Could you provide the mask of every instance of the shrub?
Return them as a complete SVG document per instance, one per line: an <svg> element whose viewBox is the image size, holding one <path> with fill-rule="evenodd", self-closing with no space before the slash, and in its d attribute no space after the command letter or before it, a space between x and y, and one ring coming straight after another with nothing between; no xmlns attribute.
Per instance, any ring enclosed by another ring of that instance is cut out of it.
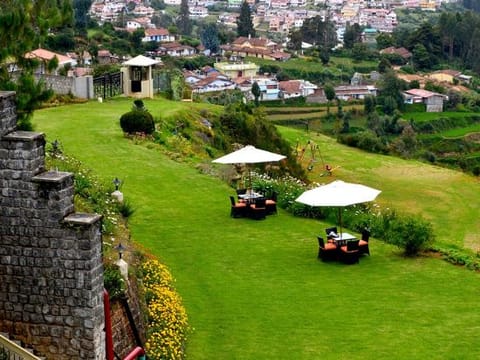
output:
<svg viewBox="0 0 480 360"><path fill-rule="evenodd" d="M434 238L431 224L420 218L409 215L402 217L397 217L389 223L385 233L385 238L386 242L393 244L403 249L405 255L410 256L418 254L421 250L425 250L432 242Z"/></svg>
<svg viewBox="0 0 480 360"><path fill-rule="evenodd" d="M112 264L105 264L104 273L104 284L105 288L108 292L111 299L120 298L125 294L125 282L120 272L118 267Z"/></svg>
<svg viewBox="0 0 480 360"><path fill-rule="evenodd" d="M139 133L152 134L155 129L155 125L153 117L148 111L136 109L122 115L120 119L120 126L124 132L130 134Z"/></svg>

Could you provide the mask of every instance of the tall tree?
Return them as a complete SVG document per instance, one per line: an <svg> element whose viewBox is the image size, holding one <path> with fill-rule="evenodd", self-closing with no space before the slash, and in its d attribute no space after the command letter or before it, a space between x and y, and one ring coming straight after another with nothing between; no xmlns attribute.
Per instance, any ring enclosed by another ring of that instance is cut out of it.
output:
<svg viewBox="0 0 480 360"><path fill-rule="evenodd" d="M188 0L181 0L180 9L180 13L176 21L176 25L180 34L185 35L190 35L192 31L192 23L189 16L189 11Z"/></svg>
<svg viewBox="0 0 480 360"><path fill-rule="evenodd" d="M419 44L423 45L430 58L429 62L431 66L438 64L438 60L442 55L442 45L440 35L437 29L433 27L430 23L424 21L419 27L419 28L412 32L408 40L408 44L407 48L411 50L415 48Z"/></svg>
<svg viewBox="0 0 480 360"><path fill-rule="evenodd" d="M324 88L324 92L327 99L327 114L331 113L330 112L330 105L332 100L335 99L336 95L334 87L330 84L326 84Z"/></svg>
<svg viewBox="0 0 480 360"><path fill-rule="evenodd" d="M358 23L353 23L355 24L351 25L347 23L344 35L344 48L348 49L352 49L354 45L355 44L361 42L361 35L362 31Z"/></svg>
<svg viewBox="0 0 480 360"><path fill-rule="evenodd" d="M380 82L378 87L380 94L377 98L378 103L382 105L384 108L396 108L400 109L403 108L404 102L403 98L402 93L406 88L406 83L397 77L397 76L393 70L387 70L383 75Z"/></svg>
<svg viewBox="0 0 480 360"><path fill-rule="evenodd" d="M48 34L64 26L73 24L73 10L71 0L45 0L41 1L21 0L1 0L0 5L0 90L12 90L17 92L17 109L20 129L31 129L30 117L34 110L39 107L41 103L49 98L52 94L51 90L47 90L43 83L35 81L33 74L38 65L37 60L24 58L26 53L44 44ZM9 67L13 63L20 69L18 79L14 81L10 76Z"/></svg>
<svg viewBox="0 0 480 360"><path fill-rule="evenodd" d="M301 28L303 40L304 41L312 44L321 46L326 49L330 49L337 45L337 39L335 27L333 23L328 18L323 21L321 16L316 16L305 20Z"/></svg>
<svg viewBox="0 0 480 360"><path fill-rule="evenodd" d="M291 50L301 50L302 46L302 34L300 30L295 30L291 29L290 32L289 38L289 42L287 44L287 48Z"/></svg>
<svg viewBox="0 0 480 360"><path fill-rule="evenodd" d="M73 0L74 17L75 21L75 27L76 31L82 35L86 35L86 30L89 18L88 13L91 6L93 0Z"/></svg>
<svg viewBox="0 0 480 360"><path fill-rule="evenodd" d="M257 82L255 80L254 83L252 85L251 91L254 97L255 105L258 106L259 106L259 98L261 94L261 91L259 86Z"/></svg>
<svg viewBox="0 0 480 360"><path fill-rule="evenodd" d="M219 36L218 27L216 23L208 23L202 30L200 35L201 37L201 41L204 47L209 50L211 54L214 54L218 52L220 43L219 38Z"/></svg>
<svg viewBox="0 0 480 360"><path fill-rule="evenodd" d="M238 36L242 36L247 37L249 36L254 37L255 35L255 30L253 25L252 16L249 4L244 0L241 6L240 10L240 14L237 20L237 32Z"/></svg>

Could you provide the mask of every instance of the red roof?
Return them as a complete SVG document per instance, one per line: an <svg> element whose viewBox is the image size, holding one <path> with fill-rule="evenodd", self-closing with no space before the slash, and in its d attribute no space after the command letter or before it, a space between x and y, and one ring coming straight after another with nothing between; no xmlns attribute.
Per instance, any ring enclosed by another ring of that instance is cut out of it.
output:
<svg viewBox="0 0 480 360"><path fill-rule="evenodd" d="M147 28L149 29L145 29L145 36L165 36L170 34L168 30L169 29L161 28Z"/></svg>
<svg viewBox="0 0 480 360"><path fill-rule="evenodd" d="M71 62L73 59L67 56L55 53L45 49L40 48L35 50L34 50L25 54L26 59L27 58L36 58L47 61L51 60L55 57L57 57L59 64L65 63L67 62Z"/></svg>

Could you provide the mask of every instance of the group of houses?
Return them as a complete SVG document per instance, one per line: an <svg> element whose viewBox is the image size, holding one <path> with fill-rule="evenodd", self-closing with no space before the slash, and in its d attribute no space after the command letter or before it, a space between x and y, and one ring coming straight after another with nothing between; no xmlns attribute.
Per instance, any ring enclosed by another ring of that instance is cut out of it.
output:
<svg viewBox="0 0 480 360"><path fill-rule="evenodd" d="M208 67L195 71L184 71L185 81L191 88L193 93L205 93L239 89L245 94L246 98L252 98L251 89L254 83L258 84L261 92L259 101L281 100L301 96L312 102L327 102L322 88L308 81L301 79L285 81L278 81L274 75L259 75L259 66L251 62L245 62L244 58L251 57L281 61L288 61L290 54L283 51L282 46L266 38L258 37L239 37L230 44L221 46L221 54L224 58L236 60L228 62L216 62L213 67ZM441 70L424 76L399 74L400 78L408 82L418 81L421 89L412 89L404 92L405 103L425 103L428 111L442 111L442 104L448 98L444 95L422 89L427 80L450 85L451 87L456 86L458 91L468 91L462 84L470 82L471 78L458 71L448 70ZM58 61L58 68L51 73L58 75L60 68L68 68L67 76L80 77L91 73L92 56L86 51L75 53L59 54L40 48L27 53L26 56L41 59L38 74L47 74L47 62L56 57ZM200 49L178 43L167 29L151 29L145 31L144 41L152 41L158 43L158 49L149 55L157 64L161 63L160 56L185 57L195 56ZM355 100L361 100L368 96L377 96L378 90L375 85L380 76L377 72L373 72L367 76L363 74L355 74L348 84L343 84L336 87L335 91L337 98L344 101ZM121 63L129 59L122 59L105 49L100 49L95 60L98 64ZM390 47L382 50L381 53L398 55L408 62L412 55L407 49Z"/></svg>
<svg viewBox="0 0 480 360"><path fill-rule="evenodd" d="M374 2L351 0L330 0L326 9L314 10L311 5L311 1L303 0L246 0L252 10L252 19L255 26L265 24L270 32L276 32L287 36L292 30L300 28L306 19L318 16L324 18L328 17L336 26L340 45L347 24L357 23L370 29L375 34L382 32L390 33L398 26L397 16L395 10L399 8L429 10L436 11L444 0L394 0ZM143 28L144 30L157 28L152 22L152 17L159 14L153 7L144 4L149 2L138 0L95 0L92 5L89 12L92 17L101 23L108 22L120 23L119 19L126 19L125 29ZM209 7L216 5L225 6L225 2L218 0L188 0L189 13L191 19L200 19L209 16ZM238 15L238 9L245 0L227 0L227 11L219 15L217 21L235 28ZM180 6L181 0L164 0L165 5L174 6ZM320 0L314 0L312 5L322 5ZM364 34L367 39L368 34Z"/></svg>

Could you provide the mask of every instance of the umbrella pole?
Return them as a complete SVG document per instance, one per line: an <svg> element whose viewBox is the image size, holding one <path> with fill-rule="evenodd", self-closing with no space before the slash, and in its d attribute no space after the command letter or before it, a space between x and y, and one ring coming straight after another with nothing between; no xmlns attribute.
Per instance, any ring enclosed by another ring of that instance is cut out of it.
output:
<svg viewBox="0 0 480 360"><path fill-rule="evenodd" d="M341 207L338 208L339 216L339 220L340 232L340 236L341 238L343 233L342 224L342 218Z"/></svg>

